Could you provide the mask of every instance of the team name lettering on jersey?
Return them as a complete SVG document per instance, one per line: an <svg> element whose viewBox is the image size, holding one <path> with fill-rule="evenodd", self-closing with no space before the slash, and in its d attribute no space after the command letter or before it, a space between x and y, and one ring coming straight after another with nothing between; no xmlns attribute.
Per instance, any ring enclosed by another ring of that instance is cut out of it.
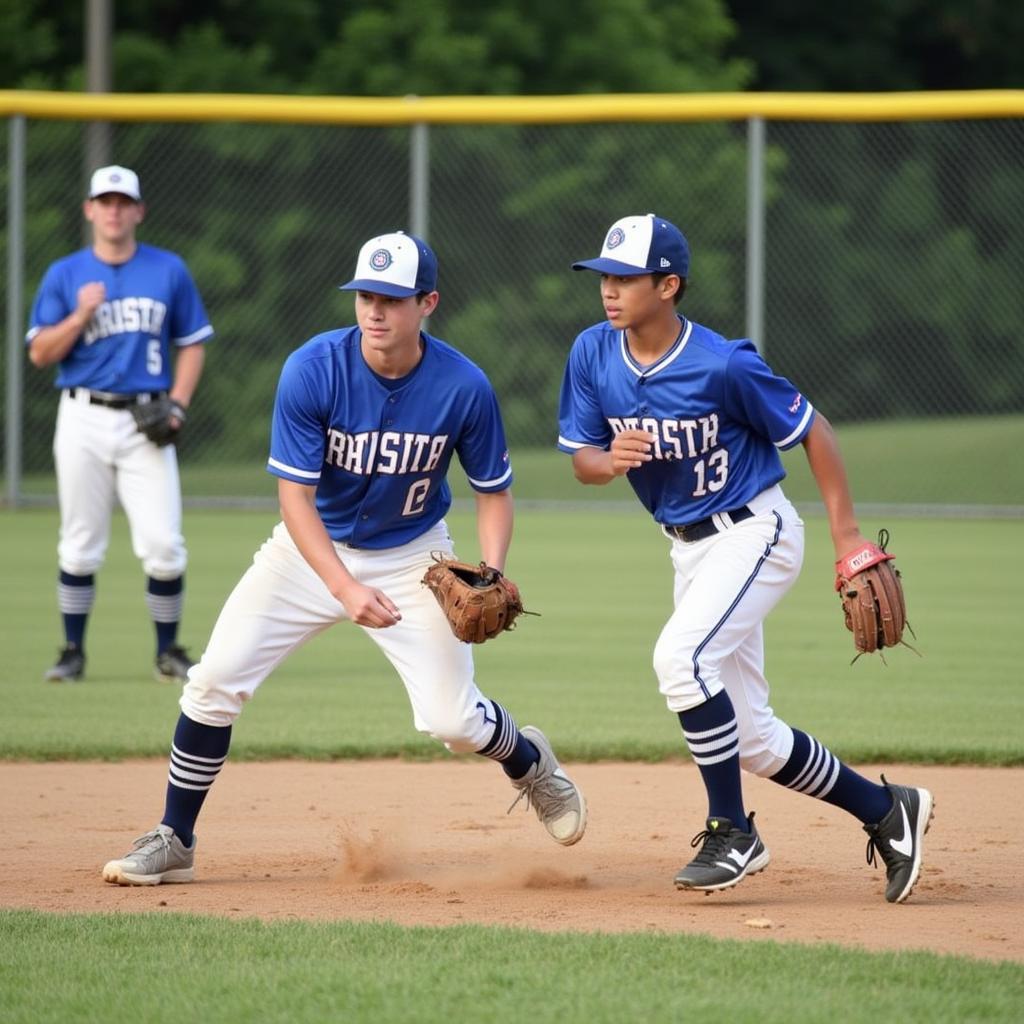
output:
<svg viewBox="0 0 1024 1024"><path fill-rule="evenodd" d="M97 308L84 334L83 340L86 345L91 345L96 341L113 335L140 331L159 336L168 309L164 303L149 297L140 296L115 299L101 303Z"/></svg>
<svg viewBox="0 0 1024 1024"><path fill-rule="evenodd" d="M448 440L448 435L432 435L417 433L389 431L371 431L351 434L331 428L327 433L325 463L361 476L373 472L390 475L430 472L438 466Z"/></svg>
<svg viewBox="0 0 1024 1024"><path fill-rule="evenodd" d="M674 459L695 458L708 452L718 444L719 421L717 412L709 415L688 420L639 417L608 418L608 422L614 432L618 433L624 430L639 429L654 435L658 438L652 453L656 459Z"/></svg>
<svg viewBox="0 0 1024 1024"><path fill-rule="evenodd" d="M693 485L691 493L692 497L702 497L720 490L725 486L729 472L729 453L727 449L718 447L719 419L717 412L688 420L646 417L609 418L608 422L615 433L631 429L638 429L654 435L658 439L652 450L655 460L692 460Z"/></svg>

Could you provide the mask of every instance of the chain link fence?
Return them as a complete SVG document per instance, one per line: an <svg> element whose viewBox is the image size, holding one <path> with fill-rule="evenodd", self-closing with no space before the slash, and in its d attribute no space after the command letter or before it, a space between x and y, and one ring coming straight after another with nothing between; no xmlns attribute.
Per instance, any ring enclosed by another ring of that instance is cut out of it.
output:
<svg viewBox="0 0 1024 1024"><path fill-rule="evenodd" d="M776 370L790 377L833 422L1024 413L1024 189L1021 184L1024 120L1009 119L889 123L767 122L763 174L765 206L763 351ZM571 261L598 254L608 224L624 214L654 211L681 225L694 253L684 313L730 337L745 334L748 189L746 121L450 125L430 126L427 237L439 255L441 303L428 328L466 352L490 375L502 402L510 443L517 449L554 446L558 389L567 352L576 333L602 316L596 277L570 272ZM180 252L192 270L216 329L181 453L192 469L208 468L209 493L230 497L247 493L234 469L264 465L276 378L286 354L317 332L353 322L351 296L335 289L352 275L357 248L368 236L410 225L410 127L209 123L116 123L110 159L138 170L148 208L139 239ZM81 212L84 123L30 119L27 125L24 297L21 323L46 265L85 242ZM25 360L21 429L23 492L52 491L53 369L38 372Z"/></svg>

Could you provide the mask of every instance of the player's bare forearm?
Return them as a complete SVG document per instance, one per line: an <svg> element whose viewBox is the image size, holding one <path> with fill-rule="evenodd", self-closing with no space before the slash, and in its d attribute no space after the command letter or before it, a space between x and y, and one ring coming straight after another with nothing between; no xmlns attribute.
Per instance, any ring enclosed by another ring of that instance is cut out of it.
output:
<svg viewBox="0 0 1024 1024"><path fill-rule="evenodd" d="M619 476L625 475L629 470L639 468L653 458L651 450L656 437L645 431L632 429L621 431L615 435L608 450L604 451L595 447L584 447L573 454L573 465L575 476L581 483L600 485L607 484Z"/></svg>
<svg viewBox="0 0 1024 1024"><path fill-rule="evenodd" d="M513 531L514 507L511 490L507 489L499 492L476 492L477 529L482 561L503 573Z"/></svg>
<svg viewBox="0 0 1024 1024"><path fill-rule="evenodd" d="M75 344L91 320L95 311L106 297L105 285L101 282L87 282L78 289L76 297L77 303L74 311L57 324L42 327L31 340L29 347L29 359L37 367L42 368L61 361Z"/></svg>
<svg viewBox="0 0 1024 1024"><path fill-rule="evenodd" d="M392 625L401 618L398 608L382 592L359 583L348 571L340 560L320 517L315 504L315 488L282 479L278 481L278 495L283 520L293 541L305 560L323 581L333 596L344 605L354 623L365 626L380 628Z"/></svg>
<svg viewBox="0 0 1024 1024"><path fill-rule="evenodd" d="M28 351L29 360L38 368L44 368L61 361L72 348L84 330L89 320L76 311L57 324L40 329L31 340Z"/></svg>
<svg viewBox="0 0 1024 1024"><path fill-rule="evenodd" d="M837 557L841 557L863 541L857 521L844 464L834 432L829 422L820 412L816 412L813 424L802 442L812 472L823 500Z"/></svg>
<svg viewBox="0 0 1024 1024"><path fill-rule="evenodd" d="M191 401L199 382L205 362L205 346L199 342L179 349L176 356L174 381L169 394L170 398L187 408Z"/></svg>

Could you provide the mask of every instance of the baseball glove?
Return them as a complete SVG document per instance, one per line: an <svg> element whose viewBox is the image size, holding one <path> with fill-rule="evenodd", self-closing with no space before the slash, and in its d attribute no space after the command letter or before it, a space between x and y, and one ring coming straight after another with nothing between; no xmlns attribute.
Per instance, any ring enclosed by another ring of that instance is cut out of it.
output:
<svg viewBox="0 0 1024 1024"><path fill-rule="evenodd" d="M163 447L176 441L186 417L185 407L167 396L161 396L148 402L136 404L130 408L138 430L156 445ZM172 424L172 419L177 420L177 424Z"/></svg>
<svg viewBox="0 0 1024 1024"><path fill-rule="evenodd" d="M517 588L498 571L482 562L477 565L466 563L438 554L433 554L435 564L425 572L422 583L431 590L448 620L453 633L460 641L468 643L482 643L513 627L517 617L522 614L537 614L525 612Z"/></svg>
<svg viewBox="0 0 1024 1024"><path fill-rule="evenodd" d="M836 562L835 588L840 595L846 626L853 634L857 654L854 661L862 654L903 643L903 634L908 625L900 572L891 563L895 556L885 551L889 538L888 530L879 531L878 544L867 543Z"/></svg>

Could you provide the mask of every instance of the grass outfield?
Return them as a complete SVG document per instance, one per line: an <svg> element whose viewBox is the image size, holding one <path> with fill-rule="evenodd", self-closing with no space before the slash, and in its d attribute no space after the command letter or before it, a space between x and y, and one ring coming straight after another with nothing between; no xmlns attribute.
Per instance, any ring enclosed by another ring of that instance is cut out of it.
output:
<svg viewBox="0 0 1024 1024"><path fill-rule="evenodd" d="M556 935L464 926L442 929L406 929L387 924L222 922L178 915L93 915L82 917L0 912L0 930L7 938L0 974L0 1017L8 1024L141 1020L151 1024L243 1022L317 1024L329 1021L450 1023L464 1021L613 1024L721 1018L726 1003L729 1018L781 1024L828 1020L872 1024L881 1019L908 1022L1019 1020L1024 971L1020 965L977 963L922 953L858 954L838 947L716 942L696 937L649 935Z"/></svg>
<svg viewBox="0 0 1024 1024"><path fill-rule="evenodd" d="M1013 456L1024 449L1024 415L841 424L836 429L857 499L860 503L1007 506L1024 507L1024 459ZM615 501L636 502L625 480L603 487L582 487L573 480L568 457L554 450L554 435L549 448L515 448L512 453L516 477L515 492L520 499L583 503ZM196 464L190 457L186 436L182 457L183 488L187 498L199 499L237 494L273 501L276 486L259 459L241 464ZM783 455L789 477L785 488L791 499L799 503L819 501L801 447ZM21 490L28 495L52 495L56 489L52 473L28 475ZM458 471L451 476L456 495L465 498L470 491Z"/></svg>
<svg viewBox="0 0 1024 1024"><path fill-rule="evenodd" d="M838 754L853 762L892 760L944 763L1024 764L1024 644L1017 581L1024 577L1024 521L900 520L890 523L921 657L903 648L850 665L853 650L832 585L832 554L824 518L808 518L808 551L801 579L767 622L767 664L775 708L782 717L821 737ZM653 760L685 756L677 722L664 708L650 663L654 640L670 611L671 579L666 543L642 513L595 508L571 512L527 507L520 512L509 571L540 618L524 618L516 631L476 651L480 686L510 707L519 721L540 723L567 760L623 758ZM153 633L143 599L144 580L130 550L125 519L118 514L107 565L98 576L98 599L87 640L88 676L83 685L53 686L40 679L61 641L54 591L56 511L2 512L5 577L0 608L6 638L0 674L0 758L111 758L166 754L179 691L151 681ZM295 654L265 683L234 728L234 757L448 756L438 744L414 733L405 693L389 664L360 630L347 625L329 631ZM183 639L199 654L223 601L275 521L265 512L189 511L185 527L191 556ZM449 520L464 555L476 555L472 515L458 510ZM861 526L870 536L882 523L864 519Z"/></svg>

